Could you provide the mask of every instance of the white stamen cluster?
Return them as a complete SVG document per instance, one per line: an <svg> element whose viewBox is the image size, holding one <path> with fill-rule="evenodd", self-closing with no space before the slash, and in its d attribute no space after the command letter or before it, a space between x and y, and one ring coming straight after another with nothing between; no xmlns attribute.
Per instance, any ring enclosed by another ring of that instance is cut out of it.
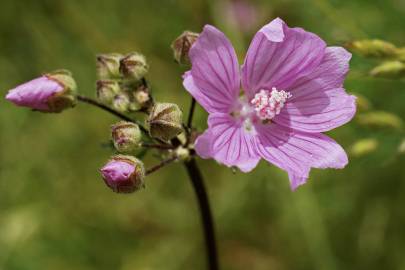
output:
<svg viewBox="0 0 405 270"><path fill-rule="evenodd" d="M251 101L251 103L254 107L257 116L262 120L270 120L280 113L281 109L284 107L286 100L291 97L291 93L283 90L278 91L274 86L271 91L271 92L263 89L259 91Z"/></svg>

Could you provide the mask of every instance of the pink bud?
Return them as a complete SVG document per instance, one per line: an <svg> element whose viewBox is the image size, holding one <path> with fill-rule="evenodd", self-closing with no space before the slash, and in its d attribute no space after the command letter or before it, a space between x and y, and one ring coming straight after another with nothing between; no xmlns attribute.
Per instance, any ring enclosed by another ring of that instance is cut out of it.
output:
<svg viewBox="0 0 405 270"><path fill-rule="evenodd" d="M75 90L75 83L69 72L65 71L56 71L56 72L44 75L40 77L20 85L8 92L6 99L17 105L32 108L32 109L44 112L59 112L67 108L74 106L75 102L75 97L73 94Z"/></svg>
<svg viewBox="0 0 405 270"><path fill-rule="evenodd" d="M101 170L102 176L105 182L114 192L121 193L131 193L139 189L144 186L144 180L145 172L144 167L142 162L135 158L131 156L117 155L112 158Z"/></svg>

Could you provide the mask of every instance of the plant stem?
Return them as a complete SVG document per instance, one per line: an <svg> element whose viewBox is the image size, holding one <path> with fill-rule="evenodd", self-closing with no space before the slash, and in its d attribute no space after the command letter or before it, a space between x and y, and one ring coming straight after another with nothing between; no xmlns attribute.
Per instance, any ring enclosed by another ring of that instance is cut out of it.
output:
<svg viewBox="0 0 405 270"><path fill-rule="evenodd" d="M79 95L77 95L77 99L82 102L85 103L95 106L108 112L126 121L136 123L140 128L143 133L148 134L148 132L146 128L137 121L109 107L91 98Z"/></svg>
<svg viewBox="0 0 405 270"><path fill-rule="evenodd" d="M170 150L174 149L174 146L166 144L159 144L147 143L143 143L139 146L146 148L152 148L164 150Z"/></svg>
<svg viewBox="0 0 405 270"><path fill-rule="evenodd" d="M168 159L164 160L160 163L153 167L147 170L145 174L148 175L154 172L171 163L177 160L178 158L179 157L176 156L172 157Z"/></svg>
<svg viewBox="0 0 405 270"><path fill-rule="evenodd" d="M208 270L219 270L215 233L213 221L208 198L202 175L200 171L194 158L192 159L184 163L193 186L196 196L197 196L200 212L204 233L206 248L208 264Z"/></svg>
<svg viewBox="0 0 405 270"><path fill-rule="evenodd" d="M192 126L192 122L195 108L196 102L197 101L193 98L192 97L190 108L188 117L187 126L190 130Z"/></svg>

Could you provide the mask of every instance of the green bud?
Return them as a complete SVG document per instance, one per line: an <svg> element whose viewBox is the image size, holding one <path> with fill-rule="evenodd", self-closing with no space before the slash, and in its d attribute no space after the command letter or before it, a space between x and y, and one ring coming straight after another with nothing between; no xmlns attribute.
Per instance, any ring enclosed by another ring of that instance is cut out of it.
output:
<svg viewBox="0 0 405 270"><path fill-rule="evenodd" d="M120 86L118 82L114 80L98 80L96 84L96 91L98 100L105 104L110 104L113 102L114 98L120 91Z"/></svg>
<svg viewBox="0 0 405 270"><path fill-rule="evenodd" d="M362 139L357 141L351 146L349 151L353 156L358 157L366 155L375 151L378 147L378 142L376 139L370 138L368 139Z"/></svg>
<svg viewBox="0 0 405 270"><path fill-rule="evenodd" d="M144 77L148 71L149 67L146 62L146 61L145 57L141 54L135 52L127 55L121 59L120 64L120 72L123 77L127 79L132 80L138 81Z"/></svg>
<svg viewBox="0 0 405 270"><path fill-rule="evenodd" d="M352 42L348 44L347 43L347 48L366 57L385 58L391 58L396 56L397 54L397 50L396 46L388 42L382 40L374 39L372 40L361 40Z"/></svg>
<svg viewBox="0 0 405 270"><path fill-rule="evenodd" d="M173 51L174 59L180 64L189 64L190 60L188 55L190 50L192 46L198 38L200 34L188 31L184 31L178 38L174 40L171 46L171 47Z"/></svg>
<svg viewBox="0 0 405 270"><path fill-rule="evenodd" d="M55 112L57 113L62 111L65 109L75 106L77 102L76 98L77 90L77 86L75 81L72 76L71 72L66 70L58 70L44 75L49 79L58 82L63 88L63 90L57 93L48 99L47 103L51 112Z"/></svg>
<svg viewBox="0 0 405 270"><path fill-rule="evenodd" d="M401 130L403 126L403 122L401 118L394 114L383 111L372 111L374 112L370 112L357 115L357 120L359 124L366 126L382 128L393 128L399 130Z"/></svg>
<svg viewBox="0 0 405 270"><path fill-rule="evenodd" d="M151 112L147 120L147 123L149 127L149 132L152 137L167 141L175 137L183 131L182 124L182 112L179 107L175 104L169 103L156 103L153 107Z"/></svg>
<svg viewBox="0 0 405 270"><path fill-rule="evenodd" d="M117 94L114 98L112 105L113 108L118 111L124 113L128 111L130 103L130 100L127 94L123 93Z"/></svg>
<svg viewBox="0 0 405 270"><path fill-rule="evenodd" d="M97 56L97 64L96 62L98 78L103 79L112 79L119 78L120 76L120 60L124 57L120 54L114 53L110 53L112 54L101 54Z"/></svg>
<svg viewBox="0 0 405 270"><path fill-rule="evenodd" d="M142 137L140 129L138 125L132 122L120 121L111 127L112 138L115 148L118 152L125 153L131 152L138 148L140 142Z"/></svg>
<svg viewBox="0 0 405 270"><path fill-rule="evenodd" d="M398 78L405 77L405 63L404 63L400 61L387 61L377 66L370 71L370 75L375 77L394 78L392 79Z"/></svg>

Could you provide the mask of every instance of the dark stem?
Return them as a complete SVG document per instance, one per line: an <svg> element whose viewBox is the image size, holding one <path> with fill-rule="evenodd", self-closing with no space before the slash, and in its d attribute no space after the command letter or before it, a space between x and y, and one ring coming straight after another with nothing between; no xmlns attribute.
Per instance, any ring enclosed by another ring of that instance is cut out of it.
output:
<svg viewBox="0 0 405 270"><path fill-rule="evenodd" d="M195 108L196 102L197 101L193 98L192 97L190 108L188 117L187 126L190 130L192 126L192 122Z"/></svg>
<svg viewBox="0 0 405 270"><path fill-rule="evenodd" d="M215 234L213 220L211 212L208 198L206 190L201 173L194 158L191 159L191 160L184 163L193 186L196 195L198 200L204 233L209 270L218 270L219 268Z"/></svg>
<svg viewBox="0 0 405 270"><path fill-rule="evenodd" d="M168 159L164 160L160 163L153 167L148 169L146 172L146 175L148 175L154 172L171 163L177 160L178 158L179 157L175 156L173 157L172 157Z"/></svg>
<svg viewBox="0 0 405 270"><path fill-rule="evenodd" d="M148 134L148 132L145 127L144 127L137 121L109 107L91 98L79 95L77 95L77 99L82 102L95 106L108 112L126 121L131 122L138 124L142 132Z"/></svg>
<svg viewBox="0 0 405 270"><path fill-rule="evenodd" d="M139 146L146 148L152 148L164 150L169 150L174 149L174 146L166 144L159 144L147 143L143 143Z"/></svg>

